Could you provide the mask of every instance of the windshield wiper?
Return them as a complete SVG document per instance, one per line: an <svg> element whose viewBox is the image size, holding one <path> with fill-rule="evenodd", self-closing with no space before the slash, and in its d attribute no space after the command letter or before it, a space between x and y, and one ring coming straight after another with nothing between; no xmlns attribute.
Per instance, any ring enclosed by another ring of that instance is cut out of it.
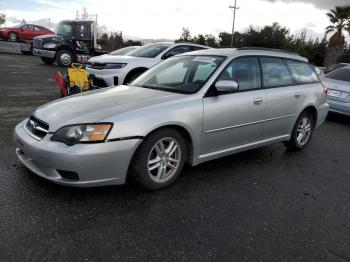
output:
<svg viewBox="0 0 350 262"><path fill-rule="evenodd" d="M189 94L193 93L185 90L183 90L173 89L165 87L150 85L141 85L137 87L152 89L156 90L169 92L174 93Z"/></svg>

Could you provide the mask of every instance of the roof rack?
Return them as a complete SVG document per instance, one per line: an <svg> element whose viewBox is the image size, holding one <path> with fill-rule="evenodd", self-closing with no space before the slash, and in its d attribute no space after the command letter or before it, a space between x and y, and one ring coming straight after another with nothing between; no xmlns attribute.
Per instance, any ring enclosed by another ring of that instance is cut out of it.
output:
<svg viewBox="0 0 350 262"><path fill-rule="evenodd" d="M237 50L250 50L255 51L253 50L269 51L280 52L287 53L295 55L300 56L300 55L294 52L286 50L281 49L277 49L261 47L240 47L242 48L237 48Z"/></svg>

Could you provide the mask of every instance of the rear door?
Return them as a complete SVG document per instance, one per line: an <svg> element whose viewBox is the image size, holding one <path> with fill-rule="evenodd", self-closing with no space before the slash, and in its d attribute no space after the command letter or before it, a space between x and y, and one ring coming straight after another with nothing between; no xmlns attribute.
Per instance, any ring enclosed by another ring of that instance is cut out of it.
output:
<svg viewBox="0 0 350 262"><path fill-rule="evenodd" d="M202 145L201 154L207 154L259 141L262 139L263 131L263 122L266 106L266 97L265 90L261 89L261 79L258 59L255 57L247 57L233 60L223 71L216 81L225 80L233 80L239 83L239 91L234 93L224 94L213 94L203 99L204 111ZM210 87L215 90L214 86Z"/></svg>
<svg viewBox="0 0 350 262"><path fill-rule="evenodd" d="M267 99L266 118L264 129L264 138L267 139L291 134L296 119L303 108L306 96L313 88L313 83L318 82L318 78L312 68L306 63L298 61L269 57L261 57L260 61L262 69L263 79L263 85L266 90Z"/></svg>

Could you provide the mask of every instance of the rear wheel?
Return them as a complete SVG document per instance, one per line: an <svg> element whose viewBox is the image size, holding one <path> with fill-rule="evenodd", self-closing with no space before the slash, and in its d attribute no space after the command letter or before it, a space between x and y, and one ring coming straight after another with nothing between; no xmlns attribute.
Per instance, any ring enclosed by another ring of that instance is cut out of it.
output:
<svg viewBox="0 0 350 262"><path fill-rule="evenodd" d="M14 32L10 32L7 37L8 41L13 41L13 42L17 41L17 34Z"/></svg>
<svg viewBox="0 0 350 262"><path fill-rule="evenodd" d="M55 59L53 58L41 57L41 59L44 63L48 65L52 65L55 61Z"/></svg>
<svg viewBox="0 0 350 262"><path fill-rule="evenodd" d="M293 131L290 140L284 143L287 148L298 151L303 149L307 146L311 139L314 127L314 120L312 114L306 111L305 111L300 114L300 115L293 129Z"/></svg>
<svg viewBox="0 0 350 262"><path fill-rule="evenodd" d="M70 66L74 61L74 57L72 53L73 52L71 52L67 50L62 50L58 52L56 56L56 62L59 66L66 67Z"/></svg>
<svg viewBox="0 0 350 262"><path fill-rule="evenodd" d="M148 189L155 190L167 187L177 179L183 168L186 157L186 145L184 139L179 132L173 129L167 128L154 132L145 139L136 153L132 168L132 176L137 183L143 187Z"/></svg>

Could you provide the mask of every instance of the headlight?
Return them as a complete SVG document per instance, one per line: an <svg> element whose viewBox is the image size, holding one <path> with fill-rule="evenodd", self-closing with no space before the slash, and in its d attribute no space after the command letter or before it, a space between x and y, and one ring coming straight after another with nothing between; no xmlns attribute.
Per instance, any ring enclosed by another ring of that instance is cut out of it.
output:
<svg viewBox="0 0 350 262"><path fill-rule="evenodd" d="M43 46L43 48L53 49L56 48L56 44L54 43L45 43Z"/></svg>
<svg viewBox="0 0 350 262"><path fill-rule="evenodd" d="M128 64L124 63L105 63L104 67L102 68L107 69L119 69L124 67Z"/></svg>
<svg viewBox="0 0 350 262"><path fill-rule="evenodd" d="M103 142L108 135L112 127L112 123L102 123L100 124L87 124L67 126L63 127L57 131L55 133L51 138L52 141L56 141L64 143L71 146L80 143L90 143Z"/></svg>

